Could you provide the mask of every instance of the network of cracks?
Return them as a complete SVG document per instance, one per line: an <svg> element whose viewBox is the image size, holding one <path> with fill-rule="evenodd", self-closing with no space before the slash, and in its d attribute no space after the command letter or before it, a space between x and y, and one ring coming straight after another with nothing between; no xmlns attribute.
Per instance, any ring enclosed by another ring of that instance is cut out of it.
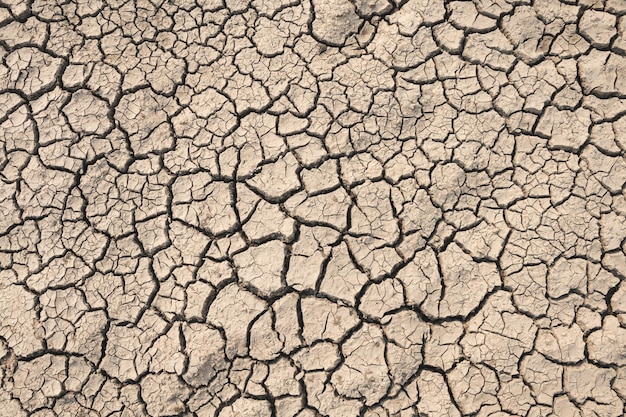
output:
<svg viewBox="0 0 626 417"><path fill-rule="evenodd" d="M626 393L626 2L617 0L0 0L0 417L108 416L261 417L511 417L623 417Z"/></svg>

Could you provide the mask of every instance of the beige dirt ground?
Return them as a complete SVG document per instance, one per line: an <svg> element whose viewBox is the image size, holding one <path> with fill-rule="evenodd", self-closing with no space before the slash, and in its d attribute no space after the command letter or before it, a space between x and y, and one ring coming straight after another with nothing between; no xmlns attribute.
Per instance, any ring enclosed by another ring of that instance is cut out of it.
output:
<svg viewBox="0 0 626 417"><path fill-rule="evenodd" d="M621 417L626 397L626 1L617 0L0 0L0 417L129 417L133 416L228 417L489 417Z"/></svg>

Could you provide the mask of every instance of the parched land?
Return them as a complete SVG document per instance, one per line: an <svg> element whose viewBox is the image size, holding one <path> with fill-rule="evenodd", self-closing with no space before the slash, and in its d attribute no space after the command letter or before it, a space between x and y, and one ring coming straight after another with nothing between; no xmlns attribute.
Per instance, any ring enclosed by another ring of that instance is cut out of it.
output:
<svg viewBox="0 0 626 417"><path fill-rule="evenodd" d="M622 417L626 393L626 1L617 0L0 0L0 417L462 417Z"/></svg>

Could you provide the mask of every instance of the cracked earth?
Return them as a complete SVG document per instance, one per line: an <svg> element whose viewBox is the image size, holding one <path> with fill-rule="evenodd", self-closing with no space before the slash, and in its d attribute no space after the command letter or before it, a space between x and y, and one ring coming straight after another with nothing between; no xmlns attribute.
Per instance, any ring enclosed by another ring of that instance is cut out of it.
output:
<svg viewBox="0 0 626 417"><path fill-rule="evenodd" d="M0 0L0 417L106 416L327 417L440 416L623 417L626 398L626 8L625 0L77 0Z"/></svg>

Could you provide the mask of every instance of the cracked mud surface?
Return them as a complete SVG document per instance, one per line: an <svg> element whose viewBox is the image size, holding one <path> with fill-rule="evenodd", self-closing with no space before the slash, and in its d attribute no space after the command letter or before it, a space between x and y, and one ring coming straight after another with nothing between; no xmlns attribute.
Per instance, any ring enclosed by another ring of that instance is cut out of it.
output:
<svg viewBox="0 0 626 417"><path fill-rule="evenodd" d="M0 417L106 416L289 417L623 416L626 397L626 3L622 0L485 0L463 1L421 0L0 0Z"/></svg>

